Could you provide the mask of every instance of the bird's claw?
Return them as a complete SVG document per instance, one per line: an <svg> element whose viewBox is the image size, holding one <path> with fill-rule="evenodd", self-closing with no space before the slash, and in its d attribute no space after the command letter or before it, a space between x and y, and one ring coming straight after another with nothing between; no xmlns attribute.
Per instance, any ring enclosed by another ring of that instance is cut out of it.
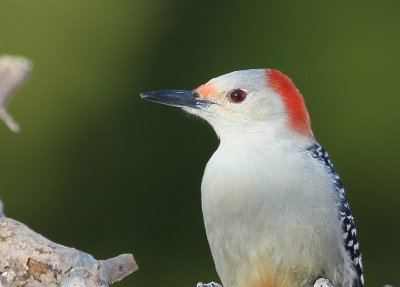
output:
<svg viewBox="0 0 400 287"><path fill-rule="evenodd" d="M319 279L315 282L314 287L333 287L333 286L328 279L322 278Z"/></svg>
<svg viewBox="0 0 400 287"><path fill-rule="evenodd" d="M219 284L214 282L206 283L198 282L200 283L197 283L196 287L221 287L223 286Z"/></svg>

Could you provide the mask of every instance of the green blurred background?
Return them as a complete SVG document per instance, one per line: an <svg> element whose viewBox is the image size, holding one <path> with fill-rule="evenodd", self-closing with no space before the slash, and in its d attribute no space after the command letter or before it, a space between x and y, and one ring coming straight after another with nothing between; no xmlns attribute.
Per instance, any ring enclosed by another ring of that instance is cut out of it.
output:
<svg viewBox="0 0 400 287"><path fill-rule="evenodd" d="M7 215L23 222L54 241L88 252L98 258L108 258L124 252L133 252L141 269L115 286L194 286L197 281L218 281L205 236L200 205L200 185L204 166L219 143L207 123L172 108L141 101L139 92L160 89L191 89L213 77L238 69L269 67L279 69L291 77L305 96L317 138L329 151L344 182L357 223L364 259L367 286L400 285L399 257L400 213L399 177L400 151L399 123L400 93L399 69L400 63L400 2L396 1L228 1L174 1L152 0L87 1L83 0L55 1L8 1L0 1L0 53L23 55L34 61L34 70L30 79L10 105L10 111L23 126L22 134L11 134L4 125L0 125L1 149L0 197L4 201Z"/></svg>

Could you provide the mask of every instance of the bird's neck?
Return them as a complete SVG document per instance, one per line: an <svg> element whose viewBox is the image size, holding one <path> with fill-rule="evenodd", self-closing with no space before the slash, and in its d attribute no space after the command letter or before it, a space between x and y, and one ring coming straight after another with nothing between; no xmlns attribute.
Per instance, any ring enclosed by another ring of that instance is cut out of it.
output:
<svg viewBox="0 0 400 287"><path fill-rule="evenodd" d="M261 123L252 123L247 125L226 127L221 129L215 128L215 130L220 140L220 144L219 149L229 150L231 152L247 153L246 151L251 153L255 152L268 151L272 153L289 152L303 151L315 142L314 138L307 135L290 131L279 123L272 124L260 122Z"/></svg>

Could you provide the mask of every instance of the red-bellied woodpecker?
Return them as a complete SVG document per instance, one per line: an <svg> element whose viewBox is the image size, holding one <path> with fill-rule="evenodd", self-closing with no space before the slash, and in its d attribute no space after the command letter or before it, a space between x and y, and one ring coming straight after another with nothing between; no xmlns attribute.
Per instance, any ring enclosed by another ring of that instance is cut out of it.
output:
<svg viewBox="0 0 400 287"><path fill-rule="evenodd" d="M150 92L140 95L145 99L181 108L204 119L212 125L220 140L220 145L207 164L202 181L201 194L203 215L208 239L218 275L225 287L310 287L320 277L326 278L336 287L363 287L361 256L354 223L341 181L323 147L317 143L311 130L309 116L302 97L290 79L279 71L271 69L254 69L234 72L213 79L192 91L174 90Z"/></svg>

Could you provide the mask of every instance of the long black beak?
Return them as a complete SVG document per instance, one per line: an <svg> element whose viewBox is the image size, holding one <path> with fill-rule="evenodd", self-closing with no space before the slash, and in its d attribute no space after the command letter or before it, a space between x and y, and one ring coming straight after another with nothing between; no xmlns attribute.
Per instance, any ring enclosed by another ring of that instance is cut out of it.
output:
<svg viewBox="0 0 400 287"><path fill-rule="evenodd" d="M198 93L192 91L180 90L163 90L161 91L154 91L142 93L140 94L141 98L151 101L159 103L176 107L187 107L199 109L207 106L213 102L211 102L200 98Z"/></svg>

